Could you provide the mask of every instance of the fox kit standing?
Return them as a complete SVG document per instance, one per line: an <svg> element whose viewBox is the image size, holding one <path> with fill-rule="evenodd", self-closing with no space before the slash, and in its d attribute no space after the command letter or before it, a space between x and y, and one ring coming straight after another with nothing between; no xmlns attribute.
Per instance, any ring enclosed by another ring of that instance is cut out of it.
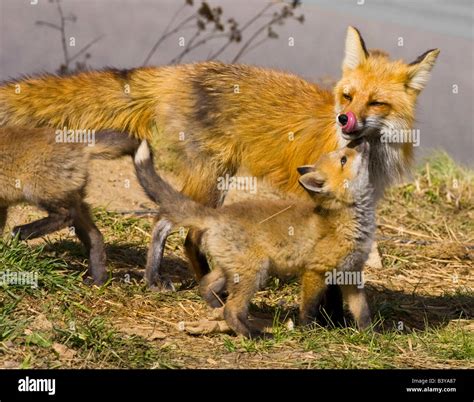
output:
<svg viewBox="0 0 474 402"><path fill-rule="evenodd" d="M8 207L21 202L28 202L48 212L47 217L13 229L13 234L23 240L42 236L72 225L77 235L89 252L89 272L95 284L102 284L107 280L106 258L102 236L92 220L88 205L84 202L90 162L90 158L116 158L123 155L133 155L138 145L138 141L123 135L109 132L95 133L96 144L56 142L55 129L30 129L18 127L0 128L0 235L6 223Z"/></svg>
<svg viewBox="0 0 474 402"><path fill-rule="evenodd" d="M147 194L160 205L161 213L174 224L203 230L202 245L217 268L202 280L201 288L207 300L212 299L214 293L206 285L214 285L216 272L224 277L229 294L224 311L225 320L235 332L248 336L254 335L247 318L249 304L256 291L263 286L270 275L298 275L301 279L300 321L304 324L311 322L316 313L323 291L326 287L325 274L334 269L342 271L361 271L370 251L375 224L373 190L369 181L369 146L365 141L353 149L347 148L325 155L313 166L303 166L298 169L301 176L299 181L303 188L313 197L312 201L290 203L286 201L247 201L229 205L217 210L197 204L176 191L156 174L148 147L145 140L140 146L135 157L137 175ZM364 328L370 324L370 315L364 292L360 285L355 283L342 286L342 292L359 327ZM294 227L294 235L289 235L289 227Z"/></svg>
<svg viewBox="0 0 474 402"><path fill-rule="evenodd" d="M379 141L383 129L398 130L411 128L414 120L416 100L428 81L431 70L439 53L437 49L427 51L411 64L390 60L380 52L370 53L357 29L348 27L342 78L332 91L325 90L294 75L257 67L209 62L176 66L86 72L66 77L46 76L10 82L0 87L0 125L14 125L68 127L72 129L89 128L99 130L110 129L130 133L138 138L151 140L158 150L165 149L175 151L177 168L184 180L182 193L209 207L219 207L227 194L218 188L218 178L234 175L240 166L247 168L252 176L264 177L284 191L307 197L299 185L296 167L315 162L320 156L345 146L347 142L359 137L366 137L371 144L369 174L377 196L411 166L413 145ZM154 227L145 276L149 284L166 286L159 269L165 241L171 226L166 220L162 220ZM185 243L185 249L198 279L210 271L205 258L199 251L200 233L192 229Z"/></svg>

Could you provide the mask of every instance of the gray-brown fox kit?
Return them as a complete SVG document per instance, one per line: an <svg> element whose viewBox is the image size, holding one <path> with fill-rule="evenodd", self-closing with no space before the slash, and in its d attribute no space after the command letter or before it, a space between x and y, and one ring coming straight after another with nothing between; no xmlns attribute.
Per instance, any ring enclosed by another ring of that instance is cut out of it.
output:
<svg viewBox="0 0 474 402"><path fill-rule="evenodd" d="M304 324L310 322L316 313L327 284L326 274L335 269L344 272L361 272L370 251L375 227L373 189L369 181L369 144L364 141L353 148L344 148L321 157L315 165L303 166L298 169L300 174L299 183L312 197L312 201L245 201L214 209L195 202L175 190L155 172L149 148L145 140L140 146L134 159L138 178L148 195L159 204L161 214L174 224L203 230L202 241L203 249L212 260L216 269L202 280L201 289L203 295L212 305L216 283L215 278L224 277L226 282L220 282L220 286L227 286L229 294L224 310L224 317L228 324L236 333L252 337L255 333L248 323L248 306L255 292L264 285L270 275L284 276L296 275L301 278L300 322ZM370 324L370 315L364 292L359 283L342 285L342 293L359 327L364 328Z"/></svg>
<svg viewBox="0 0 474 402"><path fill-rule="evenodd" d="M54 129L31 129L19 127L0 128L0 235L6 223L8 207L21 202L28 202L48 212L47 217L13 229L13 235L18 235L20 239L28 239L41 236L72 225L77 235L89 252L89 272L95 284L103 284L107 278L106 258L102 236L92 220L88 206L84 201L88 179L89 162L91 158L111 159L126 155L133 155L140 142L121 134L110 132L94 133L94 143L85 143L59 142Z"/></svg>

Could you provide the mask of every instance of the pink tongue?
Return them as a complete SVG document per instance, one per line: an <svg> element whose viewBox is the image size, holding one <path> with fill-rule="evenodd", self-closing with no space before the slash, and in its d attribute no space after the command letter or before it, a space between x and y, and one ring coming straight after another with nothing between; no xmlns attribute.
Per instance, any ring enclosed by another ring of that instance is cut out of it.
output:
<svg viewBox="0 0 474 402"><path fill-rule="evenodd" d="M349 112L345 113L348 118L348 120L345 126L342 127L342 131L345 133L349 133L353 131L356 127L357 125L357 121L356 117L354 113L349 111Z"/></svg>

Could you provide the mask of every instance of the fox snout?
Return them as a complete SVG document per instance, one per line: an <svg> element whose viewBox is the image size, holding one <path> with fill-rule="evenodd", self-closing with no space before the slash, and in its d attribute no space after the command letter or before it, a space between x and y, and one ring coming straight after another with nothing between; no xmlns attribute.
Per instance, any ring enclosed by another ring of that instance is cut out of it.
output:
<svg viewBox="0 0 474 402"><path fill-rule="evenodd" d="M342 129L343 133L348 134L352 132L357 130L358 125L356 115L352 112L350 111L346 113L340 113L337 117L338 122L340 125Z"/></svg>
<svg viewBox="0 0 474 402"><path fill-rule="evenodd" d="M349 111L345 113L339 113L336 119L338 124L341 128L343 138L350 141L356 140L362 137L369 135L369 133L373 133L374 130L379 130L383 127L385 122L384 119L376 117L368 117L364 118L359 116L359 119L353 111Z"/></svg>

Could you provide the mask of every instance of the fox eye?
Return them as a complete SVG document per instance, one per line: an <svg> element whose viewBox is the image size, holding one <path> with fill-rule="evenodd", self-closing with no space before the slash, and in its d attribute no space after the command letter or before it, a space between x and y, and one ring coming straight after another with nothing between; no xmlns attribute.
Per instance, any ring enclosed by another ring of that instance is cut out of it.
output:
<svg viewBox="0 0 474 402"><path fill-rule="evenodd" d="M352 101L352 96L348 94L344 93L343 96L343 98L349 101Z"/></svg>
<svg viewBox="0 0 474 402"><path fill-rule="evenodd" d="M384 106L388 104L384 102L375 101L373 101L369 103L369 106Z"/></svg>
<svg viewBox="0 0 474 402"><path fill-rule="evenodd" d="M347 161L347 157L345 156L343 156L340 161L341 165L342 166L344 166L345 165Z"/></svg>

